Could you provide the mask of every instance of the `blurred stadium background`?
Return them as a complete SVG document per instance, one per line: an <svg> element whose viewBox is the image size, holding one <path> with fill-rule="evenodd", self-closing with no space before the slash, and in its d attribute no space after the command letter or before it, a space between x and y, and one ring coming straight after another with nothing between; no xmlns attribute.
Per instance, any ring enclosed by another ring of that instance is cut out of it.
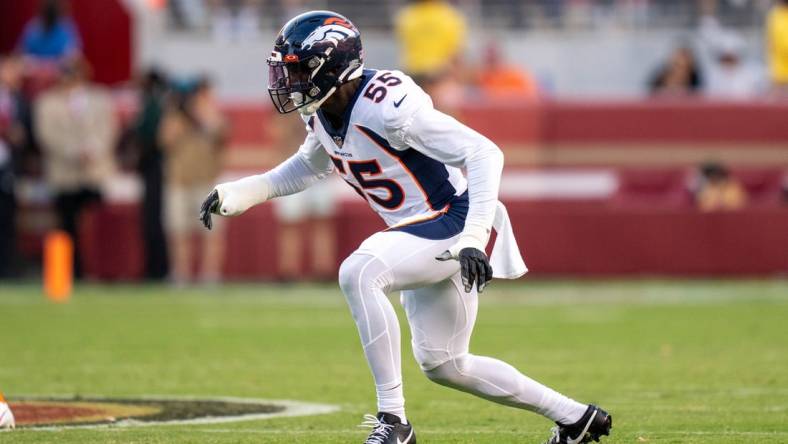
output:
<svg viewBox="0 0 788 444"><path fill-rule="evenodd" d="M548 381L597 399L632 366L640 372L612 404L655 430L693 428L687 422L706 421L698 434L662 436L670 442L743 442L744 438L785 440L785 348L783 320L786 312L788 253L788 3L769 0L314 0L16 0L0 1L0 314L24 342L0 339L0 390L14 393L203 393L307 398L353 404L342 411L356 414L366 399L342 389L316 395L292 381L275 388L255 378L287 378L289 365L317 355L329 377L367 378L349 315L345 317L335 280L340 261L383 224L349 188L332 181L302 197L262 205L208 233L197 226L197 205L214 183L271 168L297 148L304 134L296 115L278 116L268 100L266 58L277 30L289 17L309 9L331 9L346 15L361 29L367 67L408 71L433 95L436 106L493 139L507 155L501 193L531 272L521 284L492 286L489 317L480 323L480 345L506 352L534 340L532 356L520 363ZM50 234L64 231L75 244L76 299L65 318L37 298L47 256L63 244ZM726 408L724 418L743 416L730 435L715 435L719 420L693 416L699 410L679 410L690 418L669 416L670 409L695 402ZM562 365L574 358L592 362L605 356L590 387ZM213 374L186 368L195 359L233 363L230 368L212 365ZM638 393L651 388L661 410L653 417ZM473 442L513 442L514 436L481 432ZM314 332L327 340L310 342L302 332L328 306ZM451 394L443 407L463 418L463 398ZM187 442L195 436L157 433L151 442ZM152 377L176 367L182 381L168 385ZM243 317L244 311L269 313L265 326ZM277 354L281 367L263 361L261 347ZM320 281L325 301L300 281ZM423 388L421 414L429 415L430 389ZM140 385L120 390L117 382L142 376ZM147 323L151 334L132 338L129 331ZM73 366L65 375L39 369L56 369L62 360ZM724 387L739 383L751 391L730 395ZM272 442L289 442L289 421ZM116 375L99 379L88 361ZM627 443L642 437L638 430L624 428ZM195 341L170 342L194 330ZM255 345L240 334L270 338ZM499 414L485 409L477 425ZM575 349L588 338L595 342L591 349ZM760 430L766 435L736 434L736 430ZM215 442L240 442L216 433ZM235 281L270 283L238 287ZM348 340L333 349L327 339ZM425 432L437 443L441 431ZM682 392L664 384L694 387ZM20 434L21 443L41 438ZM212 379L201 387L188 380ZM151 350L144 358L129 352ZM69 435L77 443L89 435ZM96 330L113 332L103 340ZM728 286L729 278L748 278ZM410 362L405 373L417 377Z"/></svg>
<svg viewBox="0 0 788 444"><path fill-rule="evenodd" d="M184 261L202 256L184 238L198 235L192 219L194 197L217 181L269 168L298 146L302 134L296 117L275 115L267 100L265 55L280 24L299 11L326 7L348 14L363 31L367 66L404 70L418 76L440 107L490 137L506 151L507 163L502 189L533 275L779 275L788 270L787 190L788 142L784 18L771 1L563 0L424 2L344 0L316 1L81 0L54 2L31 0L0 4L0 43L5 67L2 159L5 176L3 216L3 275L29 277L39 274L44 234L60 226L77 238L78 271L91 280L169 279L188 282ZM196 278L207 281L312 278L331 278L342 258L382 224L348 188L331 184L314 196L256 209L206 240L206 257ZM36 35L37 18L50 3L64 25L60 42ZM75 106L88 117L61 116L41 106L47 96ZM76 84L97 98L83 109L63 98Z"/></svg>

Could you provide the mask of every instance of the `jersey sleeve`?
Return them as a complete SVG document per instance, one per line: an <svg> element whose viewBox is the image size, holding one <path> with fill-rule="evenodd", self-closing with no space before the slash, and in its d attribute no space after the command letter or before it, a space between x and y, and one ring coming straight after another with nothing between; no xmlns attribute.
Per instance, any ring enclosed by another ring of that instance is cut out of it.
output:
<svg viewBox="0 0 788 444"><path fill-rule="evenodd" d="M481 250L486 245L495 213L503 164L503 154L497 146L487 138L453 118L433 108L431 100L423 100L393 115L388 115L385 123L386 131L391 145L398 149L412 148L432 158L451 166L465 169L468 182L469 201L469 210L463 232L476 239Z"/></svg>
<svg viewBox="0 0 788 444"><path fill-rule="evenodd" d="M333 170L333 164L309 125L307 123L307 136L297 152L273 169L264 174L270 186L269 193L269 198L284 196L300 192L329 175Z"/></svg>

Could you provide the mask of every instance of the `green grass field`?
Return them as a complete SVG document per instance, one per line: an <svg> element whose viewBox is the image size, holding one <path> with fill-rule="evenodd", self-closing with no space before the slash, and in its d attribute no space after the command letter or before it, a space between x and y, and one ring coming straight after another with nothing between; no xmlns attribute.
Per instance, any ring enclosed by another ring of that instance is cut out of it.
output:
<svg viewBox="0 0 788 444"><path fill-rule="evenodd" d="M177 290L155 286L86 286L78 288L72 302L63 306L46 303L36 286L0 286L0 388L11 400L16 395L201 395L303 400L340 405L338 414L209 425L180 425L48 431L22 430L0 434L1 443L362 443L366 431L356 427L364 413L374 413L374 389L348 309L336 286L305 286L237 285L208 290ZM788 281L526 281L516 284L497 283L484 294L471 351L505 359L529 375L579 400L598 402L613 414L615 428L609 443L716 443L788 442ZM548 437L550 422L533 414L499 406L434 385L421 375L411 356L407 335L403 340L403 360L409 417L416 426L420 443L539 443Z"/></svg>

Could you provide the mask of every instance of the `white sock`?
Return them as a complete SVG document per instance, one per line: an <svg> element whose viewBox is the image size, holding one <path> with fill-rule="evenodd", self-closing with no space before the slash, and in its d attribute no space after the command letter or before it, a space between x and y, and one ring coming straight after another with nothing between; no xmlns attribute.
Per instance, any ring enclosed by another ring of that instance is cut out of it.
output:
<svg viewBox="0 0 788 444"><path fill-rule="evenodd" d="M381 386L376 386L378 405L378 411L392 414L398 416L403 424L407 424L407 419L405 413L405 402L402 383L389 384L385 384Z"/></svg>

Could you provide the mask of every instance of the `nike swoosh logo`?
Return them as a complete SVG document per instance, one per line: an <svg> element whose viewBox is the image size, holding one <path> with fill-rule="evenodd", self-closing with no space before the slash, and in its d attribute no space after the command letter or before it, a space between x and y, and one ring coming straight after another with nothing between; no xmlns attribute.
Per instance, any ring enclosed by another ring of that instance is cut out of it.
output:
<svg viewBox="0 0 788 444"><path fill-rule="evenodd" d="M398 108L407 96L409 94L405 94L399 101L394 102L394 106Z"/></svg>
<svg viewBox="0 0 788 444"><path fill-rule="evenodd" d="M598 410L595 410L591 417L587 422L583 430L576 439L570 439L566 442L569 444L579 444L583 442L583 439L588 431L594 419L598 412Z"/></svg>
<svg viewBox="0 0 788 444"><path fill-rule="evenodd" d="M415 429L411 428L411 431L407 438L406 437L405 441L401 441L398 437L397 440L397 444L408 444L413 436L414 432L414 430Z"/></svg>

